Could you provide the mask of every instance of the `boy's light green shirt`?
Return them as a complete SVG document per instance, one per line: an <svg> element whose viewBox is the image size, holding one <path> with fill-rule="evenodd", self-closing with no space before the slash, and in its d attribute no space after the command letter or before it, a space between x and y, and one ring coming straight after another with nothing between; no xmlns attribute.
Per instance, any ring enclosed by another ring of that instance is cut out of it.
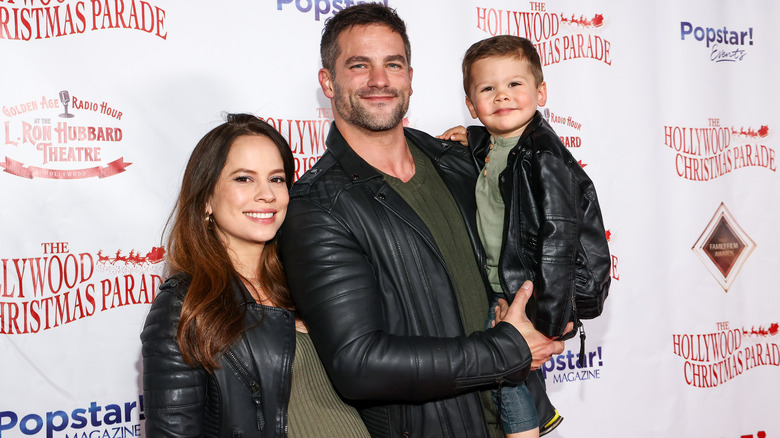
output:
<svg viewBox="0 0 780 438"><path fill-rule="evenodd" d="M479 175L475 190L477 209L477 226L479 235L486 253L486 270L492 289L499 294L503 292L499 279L498 264L502 246L505 214L505 205L500 192L498 179L500 173L506 168L509 151L517 144L519 137L504 138L491 136L491 149L487 156L485 165Z"/></svg>

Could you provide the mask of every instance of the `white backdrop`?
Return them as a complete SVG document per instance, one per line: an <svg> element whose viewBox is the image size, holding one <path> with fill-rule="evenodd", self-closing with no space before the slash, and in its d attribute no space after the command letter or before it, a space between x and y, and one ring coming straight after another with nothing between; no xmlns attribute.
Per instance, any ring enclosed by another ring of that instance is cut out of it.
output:
<svg viewBox="0 0 780 438"><path fill-rule="evenodd" d="M575 366L578 341L569 341L566 352L545 365L549 395L566 419L553 437L780 437L777 392L780 382L780 301L778 288L780 195L777 171L780 29L780 6L771 0L626 2L614 0L527 2L493 0L443 1L390 0L409 26L415 80L408 125L436 134L453 125L473 123L464 106L459 63L468 45L499 32L531 37L542 54L549 95L544 113L597 185L613 255L613 284L604 316L586 324L588 361L583 369ZM291 143L301 174L321 155L332 116L316 82L322 21L351 0L237 0L229 2L142 0L0 0L0 234L0 437L142 437L143 414L139 333L162 272L161 232L174 201L186 159L200 136L222 121L222 112L251 112L273 123Z"/></svg>

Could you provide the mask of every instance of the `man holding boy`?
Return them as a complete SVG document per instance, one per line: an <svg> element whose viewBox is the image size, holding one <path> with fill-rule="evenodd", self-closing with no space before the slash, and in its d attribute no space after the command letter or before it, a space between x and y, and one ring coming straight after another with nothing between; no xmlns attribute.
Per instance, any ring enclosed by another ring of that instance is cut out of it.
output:
<svg viewBox="0 0 780 438"><path fill-rule="evenodd" d="M536 109L547 102L547 89L539 56L530 40L516 36L500 35L474 43L466 52L462 66L466 104L472 117L481 121L485 126L455 127L438 137L466 142L482 167L476 186L478 233L486 253L485 270L496 300L502 298L510 300L516 288L528 279L536 283L534 298L527 309L537 329L551 337L563 336L568 322L599 316L610 285L610 256L600 209L593 183ZM501 415L503 428L508 438L531 438L543 435L557 426L561 418L546 396L543 376L537 371L528 376L524 385L504 386L501 392ZM496 318L489 312L488 324ZM584 343L584 330L579 329Z"/></svg>
<svg viewBox="0 0 780 438"><path fill-rule="evenodd" d="M523 312L532 287L529 281L518 293L503 322L486 331L481 331L488 305L488 287L478 267L485 256L476 234L474 189L477 173L467 149L403 127L402 121L412 93L409 43L403 22L389 7L368 3L344 9L327 22L321 44L323 67L319 73L320 86L333 105L335 122L327 139L328 151L293 187L286 222L279 234L280 249L294 299L333 384L343 396L356 404L372 436L453 437L495 437L498 430L486 424L497 420L484 390L506 382L517 383L563 349L563 344L535 331Z"/></svg>

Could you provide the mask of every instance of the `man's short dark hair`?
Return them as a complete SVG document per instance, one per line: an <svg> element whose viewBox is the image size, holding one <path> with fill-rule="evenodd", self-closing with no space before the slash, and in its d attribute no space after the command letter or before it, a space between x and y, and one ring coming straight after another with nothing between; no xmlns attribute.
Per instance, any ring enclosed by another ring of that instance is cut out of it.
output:
<svg viewBox="0 0 780 438"><path fill-rule="evenodd" d="M471 78L471 71L473 64L482 59L494 57L498 58L511 57L517 59L524 59L528 61L537 86L538 87L544 80L539 54L533 44L528 39L516 36L506 35L499 35L476 42L467 50L462 63L463 84L466 95L468 95Z"/></svg>
<svg viewBox="0 0 780 438"><path fill-rule="evenodd" d="M400 34L404 43L407 64L411 62L411 48L404 21L398 16L395 10L378 3L363 3L343 9L325 22L325 27L321 38L320 51L323 67L333 74L336 60L340 54L341 50L338 39L340 34L355 26L376 24L387 26L394 32Z"/></svg>

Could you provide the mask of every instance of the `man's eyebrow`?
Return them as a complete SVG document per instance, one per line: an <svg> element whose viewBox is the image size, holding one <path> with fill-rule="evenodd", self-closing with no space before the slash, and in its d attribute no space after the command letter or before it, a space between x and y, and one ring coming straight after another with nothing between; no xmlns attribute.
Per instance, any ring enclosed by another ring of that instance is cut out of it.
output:
<svg viewBox="0 0 780 438"><path fill-rule="evenodd" d="M363 55L357 55L349 58L345 60L345 65L356 63L360 63L371 62L371 58ZM390 55L384 58L384 62L389 62L393 61L397 62L401 62L405 64L407 63L406 57L400 53L395 55Z"/></svg>
<svg viewBox="0 0 780 438"><path fill-rule="evenodd" d="M395 54L397 55L392 55L388 56L385 58L385 62L394 61L399 61L405 64L407 63L406 57L405 56L400 54Z"/></svg>
<svg viewBox="0 0 780 438"><path fill-rule="evenodd" d="M366 56L361 55L357 55L349 58L345 60L345 64L359 63L362 62L370 62L370 58Z"/></svg>

